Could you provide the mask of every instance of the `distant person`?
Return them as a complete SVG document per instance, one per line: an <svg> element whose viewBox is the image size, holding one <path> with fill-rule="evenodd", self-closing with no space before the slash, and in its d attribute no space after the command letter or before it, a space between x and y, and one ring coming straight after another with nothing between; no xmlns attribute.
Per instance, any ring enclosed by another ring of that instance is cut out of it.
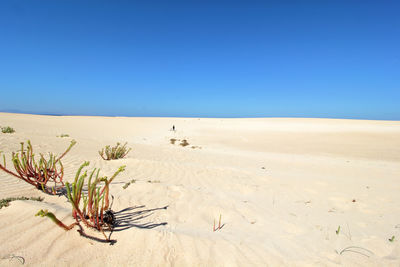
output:
<svg viewBox="0 0 400 267"><path fill-rule="evenodd" d="M175 125L173 125L172 130L175 131Z"/></svg>

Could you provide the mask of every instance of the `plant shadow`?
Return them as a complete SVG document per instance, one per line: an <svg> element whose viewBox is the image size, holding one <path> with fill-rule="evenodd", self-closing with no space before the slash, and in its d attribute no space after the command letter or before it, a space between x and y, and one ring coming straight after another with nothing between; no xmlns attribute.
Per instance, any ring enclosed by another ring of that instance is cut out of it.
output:
<svg viewBox="0 0 400 267"><path fill-rule="evenodd" d="M117 212L114 212L115 219L115 223L113 228L113 232L117 232L125 230L134 227L144 229L150 229L161 226L167 225L167 222L156 223L152 222L146 222L143 220L154 214L155 211L161 210L165 210L169 207L167 206L159 208L147 209L146 210L145 205L141 205L143 206L139 206L126 208Z"/></svg>

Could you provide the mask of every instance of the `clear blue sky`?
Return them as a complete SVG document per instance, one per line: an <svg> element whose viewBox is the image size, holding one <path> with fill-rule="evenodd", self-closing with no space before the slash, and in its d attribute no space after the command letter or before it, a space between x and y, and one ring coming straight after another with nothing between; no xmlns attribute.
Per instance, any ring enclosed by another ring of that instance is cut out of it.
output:
<svg viewBox="0 0 400 267"><path fill-rule="evenodd" d="M54 0L44 1L2 0L0 4L0 110L61 114L145 116L253 117L320 117L400 120L400 1L198 1L70 1Z"/></svg>

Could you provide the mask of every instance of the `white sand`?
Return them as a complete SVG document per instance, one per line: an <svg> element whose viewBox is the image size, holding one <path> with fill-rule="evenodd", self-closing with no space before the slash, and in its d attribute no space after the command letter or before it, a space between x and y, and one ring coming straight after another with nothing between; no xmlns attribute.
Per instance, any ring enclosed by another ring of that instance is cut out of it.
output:
<svg viewBox="0 0 400 267"><path fill-rule="evenodd" d="M113 210L118 211L131 207L135 208L123 213L128 217L129 228L112 234L117 243L112 246L83 238L75 229L65 232L48 219L33 216L40 209L49 209L67 224L73 222L70 205L64 197L49 196L5 173L0 171L0 199L12 196L43 196L44 202L16 201L0 210L0 266L21 265L17 258L9 259L10 254L23 257L28 265L62 266L71 265L88 266L267 266L354 266L400 266L400 122L321 119L210 119L184 118L56 117L0 113L0 125L14 127L16 134L0 134L0 149L7 155L8 165L11 152L19 149L19 143L30 138L36 152L50 152L62 153L73 137L78 143L64 159L66 181L71 181L79 165L85 160L89 160L92 166L100 167L103 174L110 175L121 165L127 165L126 171L117 177L110 190L115 197ZM124 160L103 161L98 154L102 146L126 141L133 149ZM212 232L213 222L221 213L224 226L220 231ZM186 147L170 144L170 138L187 139L190 145ZM348 246L362 247L368 251L357 248L337 254ZM132 179L138 180L126 189L121 187ZM70 134L69 138L55 137L61 134ZM178 128L176 132L169 131L173 124ZM97 232L86 230L91 234L101 237ZM397 237L393 243L388 241L393 235ZM335 232L340 224L341 228L339 236Z"/></svg>

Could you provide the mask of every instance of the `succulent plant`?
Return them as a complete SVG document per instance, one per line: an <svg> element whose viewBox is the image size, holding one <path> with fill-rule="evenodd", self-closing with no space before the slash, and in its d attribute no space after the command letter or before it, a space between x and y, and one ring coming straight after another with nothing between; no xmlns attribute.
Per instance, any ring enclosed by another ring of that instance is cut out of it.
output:
<svg viewBox="0 0 400 267"><path fill-rule="evenodd" d="M16 131L14 129L8 126L4 127L1 127L2 134L3 133L13 133Z"/></svg>
<svg viewBox="0 0 400 267"><path fill-rule="evenodd" d="M116 146L112 147L109 145L108 145L100 151L99 152L100 156L105 160L113 160L123 158L130 152L131 148L127 149L126 147L127 143L126 143L122 146L121 147L119 141Z"/></svg>
<svg viewBox="0 0 400 267"><path fill-rule="evenodd" d="M32 185L46 193L51 194L56 194L64 185L63 181L64 169L61 160L70 150L76 143L76 141L72 140L70 145L62 155L58 157L50 152L47 161L41 153L38 161L37 161L31 144L29 140L27 142L27 148L25 151L24 142L21 143L21 150L17 152L13 152L11 158L15 171L16 172L7 169L5 156L3 153L3 164L0 164L0 169L11 175L12 175ZM46 184L49 182L55 183L51 187Z"/></svg>
<svg viewBox="0 0 400 267"><path fill-rule="evenodd" d="M105 235L104 230L105 226L111 230L114 224L115 220L113 212L110 209L109 196L110 184L120 172L125 171L125 166L121 166L113 175L111 178L103 177L99 177L100 169L95 168L90 173L87 185L87 190L83 190L86 178L89 176L87 171L82 172L83 169L89 165L89 162L85 162L79 167L74 180L71 184L66 183L67 196L72 206L72 217L77 221L69 226L68 226L59 221L53 213L46 211L40 210L37 215L48 217L59 226L66 230L70 230L76 225L81 227L80 234L87 236L83 231L80 223L82 222L87 227L96 229L104 235L106 241L110 242L110 239Z"/></svg>

